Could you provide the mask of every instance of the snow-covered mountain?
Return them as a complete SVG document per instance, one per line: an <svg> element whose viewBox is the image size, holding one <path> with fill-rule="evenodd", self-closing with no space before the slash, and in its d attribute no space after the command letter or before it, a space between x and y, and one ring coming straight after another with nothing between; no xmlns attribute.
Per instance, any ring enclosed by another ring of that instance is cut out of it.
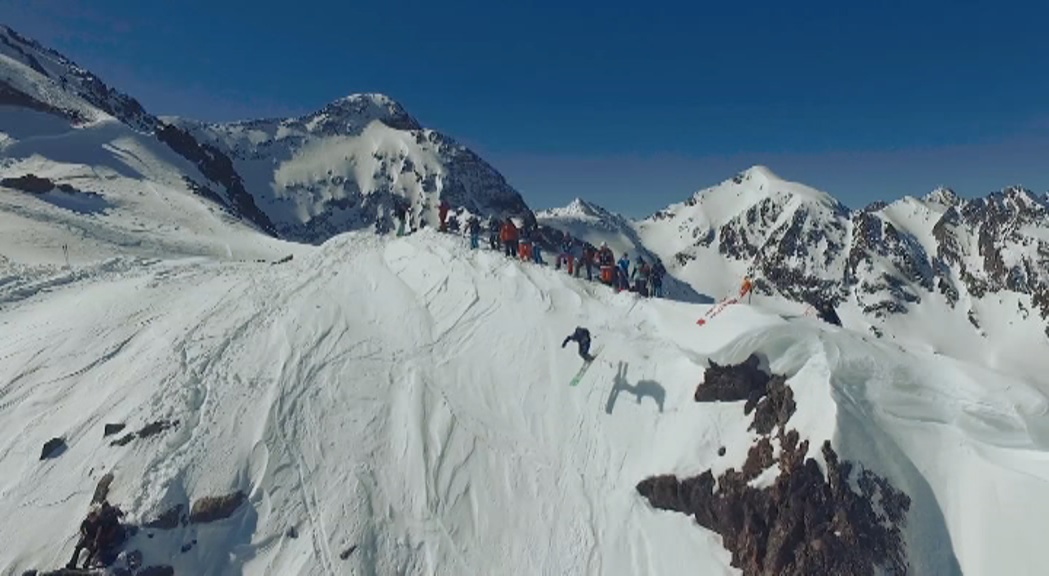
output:
<svg viewBox="0 0 1049 576"><path fill-rule="evenodd" d="M266 214L284 237L320 242L340 232L373 226L376 221L390 223L395 200L406 199L412 203L417 218L422 214L432 226L436 221L440 199L471 214L523 216L530 211L521 197L498 172L471 151L440 132L425 129L397 103L380 93L348 96L301 118L262 120L224 124L210 124L172 119L199 139L227 153Z"/></svg>
<svg viewBox="0 0 1049 576"><path fill-rule="evenodd" d="M94 498L120 506L131 534L120 550L143 566L172 566L175 574L540 574L553 573L638 574L756 574L763 563L783 574L816 574L905 565L911 574L1041 574L1045 569L1039 546L1049 515L1049 423L1045 393L1033 382L928 352L913 351L806 317L785 318L761 305L731 307L702 328L693 323L709 306L643 299L484 250L471 252L457 237L425 231L398 240L362 232L339 236L282 264L162 259L126 263L121 268L77 266L75 275L0 296L0 383L0 513L13 520L0 524L0 572L58 568L70 559L80 521ZM575 388L567 385L581 363L574 349L558 345L578 324L592 329L598 358ZM288 249L274 244L270 261Z"/></svg>
<svg viewBox="0 0 1049 576"><path fill-rule="evenodd" d="M714 297L734 292L743 273L756 274L759 294L697 325L696 319L718 309L672 289L668 299L644 299L490 250L469 250L463 238L426 229L401 238L359 229L402 193L429 216L435 193L470 211L510 214L528 208L485 164L444 137L422 129L399 106L381 95L349 97L305 118L218 126L155 117L62 57L4 28L0 48L0 516L0 574L47 574L68 564L89 507L104 501L121 508L124 537L111 551L125 574L682 574L1044 574L1041 540L1049 523L1049 346L1037 308L1044 305L1043 199L1021 189L966 202L945 191L851 212L828 195L755 168L638 223L583 202L542 214L541 237L556 239L554 226L625 251L662 254L678 281ZM838 301L845 326L830 326L789 306L789 297ZM592 330L596 360L587 366L563 339L579 325Z"/></svg>
<svg viewBox="0 0 1049 576"><path fill-rule="evenodd" d="M107 205L135 212L122 194L111 190L117 183L154 192L166 202L170 196L196 195L203 207L188 210L220 212L276 237L318 243L347 230L390 224L395 199L403 198L413 206L416 225L436 224L439 200L447 200L455 209L481 215L525 217L531 213L519 194L488 163L446 135L422 127L398 104L382 94L354 95L336 101L317 112L300 118L213 125L175 118L159 118L145 111L136 100L113 89L65 57L5 27L0 28L0 175L15 184L30 175L92 192ZM160 216L159 227L179 218L151 209L137 212L139 219Z"/></svg>
<svg viewBox="0 0 1049 576"><path fill-rule="evenodd" d="M645 256L651 255L639 237L632 221L619 214L615 214L595 204L576 198L568 206L536 212L537 221L542 225L566 232L577 238L584 239L596 247L606 242L618 257L626 254L633 258L639 253Z"/></svg>
<svg viewBox="0 0 1049 576"><path fill-rule="evenodd" d="M610 229L628 247L661 255L673 275L717 299L736 292L745 274L755 279L757 298L797 303L797 311L809 303L834 305L849 326L942 352L960 356L976 349L992 366L1032 365L1025 351L1005 348L996 334L1019 331L1041 343L1049 332L1049 242L1046 197L1016 187L968 201L943 188L920 198L908 196L890 204L881 203L851 211L827 193L781 179L766 167L756 166L640 221L629 221L590 204L587 213L573 216L574 208L544 213L544 222L563 227L586 239L606 239ZM945 327L955 331L949 338L942 334Z"/></svg>

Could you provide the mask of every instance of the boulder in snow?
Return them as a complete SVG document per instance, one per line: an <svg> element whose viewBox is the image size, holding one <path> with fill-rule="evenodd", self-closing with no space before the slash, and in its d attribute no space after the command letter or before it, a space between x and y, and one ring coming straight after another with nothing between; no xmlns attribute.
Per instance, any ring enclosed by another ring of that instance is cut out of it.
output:
<svg viewBox="0 0 1049 576"><path fill-rule="evenodd" d="M66 445L64 439L60 438L53 438L44 444L42 450L40 460L43 460L58 457L66 450Z"/></svg>
<svg viewBox="0 0 1049 576"><path fill-rule="evenodd" d="M246 495L241 490L228 495L202 498L193 503L189 518L190 523L195 524L212 522L230 517L246 499Z"/></svg>

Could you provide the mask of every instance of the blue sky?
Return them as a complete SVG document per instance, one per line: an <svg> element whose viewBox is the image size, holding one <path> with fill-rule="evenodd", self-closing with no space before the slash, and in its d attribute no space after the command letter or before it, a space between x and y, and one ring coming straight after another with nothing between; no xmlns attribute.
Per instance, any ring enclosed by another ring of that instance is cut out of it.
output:
<svg viewBox="0 0 1049 576"><path fill-rule="evenodd" d="M755 164L765 164L784 177L827 190L852 207L948 185L964 196L980 195L1013 183L1049 191L1049 34L1049 4L946 2L753 1L740 3L560 2L349 2L335 3L119 2L0 1L0 21L59 50L157 113L220 120L303 114L350 92L384 92L398 100L425 125L447 132L485 156L537 209L562 204L579 195L631 216L645 215Z"/></svg>

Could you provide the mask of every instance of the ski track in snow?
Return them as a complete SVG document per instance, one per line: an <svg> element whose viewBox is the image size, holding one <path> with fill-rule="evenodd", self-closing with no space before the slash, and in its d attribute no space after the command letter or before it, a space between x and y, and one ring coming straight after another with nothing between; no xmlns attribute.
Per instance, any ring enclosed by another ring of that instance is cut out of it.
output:
<svg viewBox="0 0 1049 576"><path fill-rule="evenodd" d="M1030 573L1040 519L1049 515L1049 430L1046 397L1020 380L946 358L916 354L805 318L788 321L757 306L733 305L700 330L693 323L709 306L642 300L487 251L469 251L453 237L424 233L386 242L363 234L339 237L282 266L197 260L80 269L78 279L8 300L0 318L0 427L0 512L26 519L19 534L0 524L0 540L26 543L0 553L0 571L64 564L97 477L111 469L116 477L110 499L125 508L131 521L145 522L176 503L241 489L248 503L228 521L135 539L158 562L197 574L486 573L674 574L686 565L707 574L737 574L719 540L685 516L651 510L634 492L634 484L653 473L691 474L741 465L751 438L738 403L701 405L690 398L707 359L737 362L756 350L794 386L800 409L792 421L811 440L810 455L829 437L845 458L858 458L917 499L905 533L917 574L986 573L992 566L1016 575ZM601 354L576 388L567 386L580 361L572 345L562 350L559 342L578 325L590 327ZM100 436L103 423L125 421L130 432L159 419L179 420L179 427L119 448ZM64 435L69 448L57 459L37 463L38 448L52 435ZM662 413L650 396L617 386L653 382L665 396ZM1029 534L990 534L974 528L1027 521ZM191 537L200 541L188 555L178 550ZM975 505L974 494L994 494Z"/></svg>

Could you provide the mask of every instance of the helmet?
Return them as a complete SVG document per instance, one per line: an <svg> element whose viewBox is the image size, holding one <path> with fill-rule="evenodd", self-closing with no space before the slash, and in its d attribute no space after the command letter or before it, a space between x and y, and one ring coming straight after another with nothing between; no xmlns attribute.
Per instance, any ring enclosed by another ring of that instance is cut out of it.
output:
<svg viewBox="0 0 1049 576"><path fill-rule="evenodd" d="M606 241L602 241L600 247L603 248L607 248L607 243Z"/></svg>

